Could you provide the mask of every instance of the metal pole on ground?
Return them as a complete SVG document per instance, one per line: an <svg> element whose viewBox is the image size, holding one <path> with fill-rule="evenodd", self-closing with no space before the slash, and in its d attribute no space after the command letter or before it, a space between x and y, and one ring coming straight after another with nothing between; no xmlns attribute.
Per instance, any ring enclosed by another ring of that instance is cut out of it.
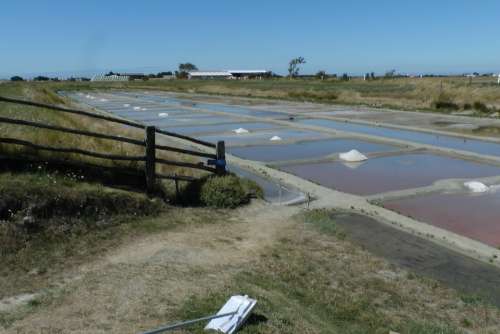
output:
<svg viewBox="0 0 500 334"><path fill-rule="evenodd" d="M155 334L180 328L199 322L209 320L225 317L230 316L237 314L237 312L231 312L229 313L221 314L209 316L191 320L181 322L155 329L150 331L144 332L141 334Z"/></svg>

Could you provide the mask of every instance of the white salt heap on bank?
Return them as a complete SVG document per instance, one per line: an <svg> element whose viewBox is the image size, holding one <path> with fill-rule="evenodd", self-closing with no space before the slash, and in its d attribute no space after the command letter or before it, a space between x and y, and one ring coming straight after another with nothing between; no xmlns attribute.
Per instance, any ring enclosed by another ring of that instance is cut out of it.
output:
<svg viewBox="0 0 500 334"><path fill-rule="evenodd" d="M281 141L282 139L282 138L278 136L274 136L269 139L272 141Z"/></svg>
<svg viewBox="0 0 500 334"><path fill-rule="evenodd" d="M164 113L159 113L158 116L161 117L167 117L168 115L168 113L166 113L162 112Z"/></svg>
<svg viewBox="0 0 500 334"><path fill-rule="evenodd" d="M141 107L133 107L133 109L137 111L141 110Z"/></svg>
<svg viewBox="0 0 500 334"><path fill-rule="evenodd" d="M483 183L476 181L468 181L470 182L465 182L464 185L466 188L472 192L477 193L487 192L489 189L489 187Z"/></svg>
<svg viewBox="0 0 500 334"><path fill-rule="evenodd" d="M125 104L122 106L126 107L130 107L130 104Z"/></svg>
<svg viewBox="0 0 500 334"><path fill-rule="evenodd" d="M246 129L243 128L239 128L232 131L236 133L237 134L241 134L248 133L250 132Z"/></svg>
<svg viewBox="0 0 500 334"><path fill-rule="evenodd" d="M357 150L354 149L348 152L342 153L339 154L340 159L347 162L358 162L367 160L368 158Z"/></svg>

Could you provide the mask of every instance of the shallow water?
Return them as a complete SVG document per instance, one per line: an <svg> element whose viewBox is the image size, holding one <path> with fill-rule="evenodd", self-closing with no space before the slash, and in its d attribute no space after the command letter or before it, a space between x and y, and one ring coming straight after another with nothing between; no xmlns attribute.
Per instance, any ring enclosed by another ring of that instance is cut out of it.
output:
<svg viewBox="0 0 500 334"><path fill-rule="evenodd" d="M277 182L263 177L259 175L242 168L233 165L229 165L228 170L236 174L241 177L249 179L255 182L262 188L264 195L264 199L269 202L278 203L283 203L301 200L304 198L304 194L296 189L280 184Z"/></svg>
<svg viewBox="0 0 500 334"><path fill-rule="evenodd" d="M199 133L219 133L230 132L234 130L239 128L243 128L250 131L263 130L267 130L279 127L280 126L275 124L269 123L264 123L260 122L250 123L243 122L241 123L229 123L213 125L190 126L184 127L176 127L171 129L178 133L187 134L191 135Z"/></svg>
<svg viewBox="0 0 500 334"><path fill-rule="evenodd" d="M406 154L385 157L373 158L361 163L353 163L333 162L293 165L279 167L283 170L325 186L345 192L361 195L368 195L391 191L427 186L440 179L453 178L474 178L500 175L500 168L493 166L432 154Z"/></svg>
<svg viewBox="0 0 500 334"><path fill-rule="evenodd" d="M433 194L384 202L385 207L416 219L482 242L494 247L500 247L500 192L493 193L473 194L466 193L456 194Z"/></svg>
<svg viewBox="0 0 500 334"><path fill-rule="evenodd" d="M393 129L391 128L372 126L322 119L302 119L295 122L310 125L320 126L339 130L366 134L396 139L410 141L423 144L439 146L448 148L474 152L480 154L500 156L500 144L484 141L467 139L460 137L439 135L415 131Z"/></svg>
<svg viewBox="0 0 500 334"><path fill-rule="evenodd" d="M176 98L168 96L164 96L153 94L144 94L140 93L136 94L129 93L125 96L137 96L139 100L152 101L167 104L193 107L212 111L216 111L230 113L236 115L242 115L260 117L265 117L277 119L287 119L288 115L285 113L255 109L238 106L234 106L226 104L212 103L207 103L190 100L188 99Z"/></svg>
<svg viewBox="0 0 500 334"><path fill-rule="evenodd" d="M397 149L393 146L380 144L360 140L342 139L327 139L329 140L310 141L291 144L273 145L266 145L243 147L238 147L230 148L229 153L245 159L263 161L273 161L303 159L317 158L335 153L345 152L354 149L366 153L387 151Z"/></svg>
<svg viewBox="0 0 500 334"><path fill-rule="evenodd" d="M147 124L156 126L161 128L168 127L175 132L175 127L180 126L200 125L204 125L226 123L233 123L241 121L240 119L225 117L227 116L220 116L198 117L181 116L177 117L167 117L163 118L159 117L155 119L144 120L143 122Z"/></svg>
<svg viewBox="0 0 500 334"><path fill-rule="evenodd" d="M270 141L270 138L274 136L279 136L283 141L288 140L310 140L326 138L328 137L328 135L312 131L303 130L281 129L274 130L254 132L252 132L245 134L217 135L200 136L199 138L206 141L213 142L220 140L224 140L227 145L248 144L261 144L266 142L273 143L277 143L280 141Z"/></svg>

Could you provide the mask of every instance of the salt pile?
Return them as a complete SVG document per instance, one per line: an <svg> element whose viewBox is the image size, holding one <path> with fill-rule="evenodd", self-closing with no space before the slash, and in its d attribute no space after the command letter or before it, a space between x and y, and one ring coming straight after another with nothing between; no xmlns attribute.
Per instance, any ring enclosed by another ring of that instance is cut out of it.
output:
<svg viewBox="0 0 500 334"><path fill-rule="evenodd" d="M476 181L468 181L470 182L465 182L464 185L467 189L475 193L479 193L486 192L489 190L489 187L486 185L480 182Z"/></svg>
<svg viewBox="0 0 500 334"><path fill-rule="evenodd" d="M106 102L109 100L102 98L101 97L100 102Z"/></svg>
<svg viewBox="0 0 500 334"><path fill-rule="evenodd" d="M159 113L158 116L161 117L167 117L168 115L168 113Z"/></svg>
<svg viewBox="0 0 500 334"><path fill-rule="evenodd" d="M133 109L137 111L141 110L141 107L133 107Z"/></svg>
<svg viewBox="0 0 500 334"><path fill-rule="evenodd" d="M130 107L130 104L125 104L122 106L126 107Z"/></svg>
<svg viewBox="0 0 500 334"><path fill-rule="evenodd" d="M149 109L145 108L140 109L143 111L147 111Z"/></svg>
<svg viewBox="0 0 500 334"><path fill-rule="evenodd" d="M241 134L248 133L250 132L246 129L243 128L239 128L232 131L236 133L237 134Z"/></svg>
<svg viewBox="0 0 500 334"><path fill-rule="evenodd" d="M270 138L270 141L281 141L282 139L282 138L278 136L274 136Z"/></svg>
<svg viewBox="0 0 500 334"><path fill-rule="evenodd" d="M342 153L339 154L340 159L347 162L358 162L367 160L368 158L357 150L354 149L348 152Z"/></svg>

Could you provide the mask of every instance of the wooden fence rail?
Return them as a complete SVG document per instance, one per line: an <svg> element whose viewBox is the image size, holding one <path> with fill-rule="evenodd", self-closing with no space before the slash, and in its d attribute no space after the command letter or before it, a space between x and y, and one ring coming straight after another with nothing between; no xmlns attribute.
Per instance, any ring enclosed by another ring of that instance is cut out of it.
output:
<svg viewBox="0 0 500 334"><path fill-rule="evenodd" d="M216 145L183 135L157 129L153 126L147 126L137 123L108 116L91 113L86 111L70 109L46 104L29 101L0 97L0 102L4 102L46 108L74 114L87 116L107 121L121 124L145 130L145 137L144 141L137 139L69 128L65 127L5 117L0 117L0 123L32 127L73 134L110 140L145 147L145 156L134 156L118 155L94 152L76 148L53 147L42 145L19 139L6 137L0 137L0 143L25 146L34 149L54 152L79 154L96 158L125 161L145 161L145 179L148 192L153 192L156 184L156 179L168 179L175 180L178 188L177 181L196 181L195 177L174 174L168 175L156 173L156 164L161 164L202 170L221 175L225 173L225 146L223 141L219 141ZM214 154L156 144L156 133L189 141L216 149ZM207 165L203 162L197 163L169 160L156 157L156 150L167 151L199 157L207 158Z"/></svg>
<svg viewBox="0 0 500 334"><path fill-rule="evenodd" d="M142 124L118 118L86 111L68 108L47 104L30 101L19 99L9 98L0 96L0 102L4 102L9 103L25 105L44 108L55 110L68 113L90 117L137 128L145 130L146 126ZM195 143L205 146L215 148L216 146L215 144L187 136L163 130L157 129L156 128L156 132L168 136L186 140Z"/></svg>
<svg viewBox="0 0 500 334"><path fill-rule="evenodd" d="M147 157L143 156L132 156L118 155L108 154L93 152L76 148L66 148L47 146L33 143L28 141L12 138L4 137L0 137L0 143L9 144L19 145L29 147L38 150L42 150L55 152L62 153L71 153L83 155L98 158L111 160L130 161L145 161Z"/></svg>
<svg viewBox="0 0 500 334"><path fill-rule="evenodd" d="M51 130L61 132L74 134L92 137L112 140L136 145L141 146L145 146L144 142L140 140L119 136L108 135L95 132L73 129L59 126L43 124L43 123L22 120L3 117L0 117L0 123L5 123L10 124L21 125Z"/></svg>

